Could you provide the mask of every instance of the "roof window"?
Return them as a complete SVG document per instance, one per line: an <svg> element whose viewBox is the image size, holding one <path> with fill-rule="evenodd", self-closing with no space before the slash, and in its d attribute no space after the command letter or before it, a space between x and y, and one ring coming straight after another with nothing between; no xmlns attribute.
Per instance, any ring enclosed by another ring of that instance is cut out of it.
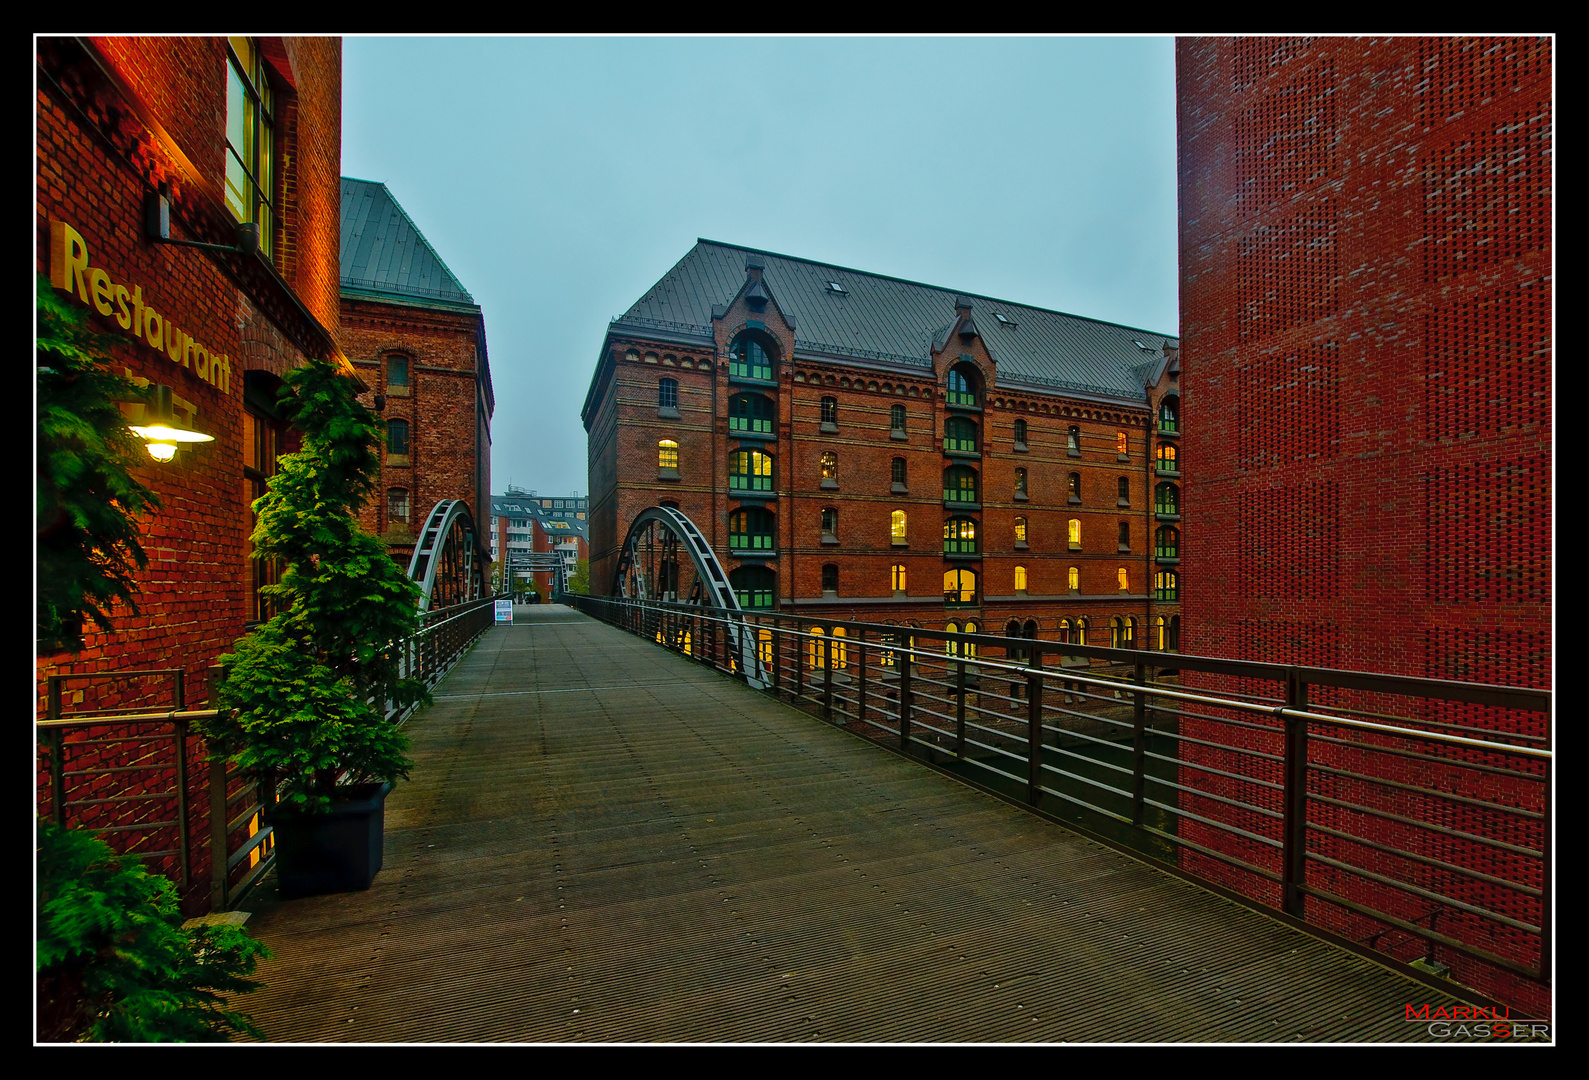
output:
<svg viewBox="0 0 1589 1080"><path fill-rule="evenodd" d="M847 294L847 290L838 282L831 281L827 283L830 291L836 294Z"/></svg>

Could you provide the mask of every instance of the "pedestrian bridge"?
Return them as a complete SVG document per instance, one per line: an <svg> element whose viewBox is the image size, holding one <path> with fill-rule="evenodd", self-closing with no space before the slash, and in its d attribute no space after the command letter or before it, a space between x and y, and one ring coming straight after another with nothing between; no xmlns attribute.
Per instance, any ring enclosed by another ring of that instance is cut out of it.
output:
<svg viewBox="0 0 1589 1080"><path fill-rule="evenodd" d="M1426 1024L1406 1022L1406 1005L1456 1006L1457 999L893 753L684 657L561 606L516 609L516 624L494 628L435 690L436 702L408 723L416 766L386 803L385 867L367 892L280 901L269 878L248 902L249 930L276 954L259 969L265 988L236 1002L274 1042L892 1042L1435 1041Z"/></svg>

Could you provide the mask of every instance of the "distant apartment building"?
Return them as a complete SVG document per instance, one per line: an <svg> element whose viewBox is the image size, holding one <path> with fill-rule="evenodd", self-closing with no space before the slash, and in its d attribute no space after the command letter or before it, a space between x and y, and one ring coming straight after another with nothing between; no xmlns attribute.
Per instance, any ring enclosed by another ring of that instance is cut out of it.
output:
<svg viewBox="0 0 1589 1080"><path fill-rule="evenodd" d="M521 569L529 564L528 554L557 553L564 567L565 579L572 575L580 560L589 558L587 514L588 496L543 496L509 486L506 493L492 497L490 527L492 563L497 566L503 589L535 591L543 598L551 596L552 574L545 571L529 573Z"/></svg>

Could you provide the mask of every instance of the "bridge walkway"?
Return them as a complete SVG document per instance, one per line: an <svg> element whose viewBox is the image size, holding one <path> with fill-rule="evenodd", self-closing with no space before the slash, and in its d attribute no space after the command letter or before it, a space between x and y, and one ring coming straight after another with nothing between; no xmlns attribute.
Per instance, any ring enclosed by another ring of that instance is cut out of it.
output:
<svg viewBox="0 0 1589 1080"><path fill-rule="evenodd" d="M674 654L560 606L518 609L516 625L494 628L436 689L436 702L408 723L416 769L387 801L385 867L367 892L281 901L269 879L249 903L249 929L276 953L260 970L266 988L236 1002L276 1042L917 1042L1406 1041L1428 1039L1427 1025L1404 1021L1406 1003L1456 1004L1456 1000L865 742Z"/></svg>

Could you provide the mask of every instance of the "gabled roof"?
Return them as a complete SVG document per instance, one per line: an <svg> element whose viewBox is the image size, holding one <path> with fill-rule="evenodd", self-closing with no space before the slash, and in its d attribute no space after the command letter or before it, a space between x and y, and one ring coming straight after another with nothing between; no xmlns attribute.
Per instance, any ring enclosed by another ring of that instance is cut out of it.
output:
<svg viewBox="0 0 1589 1080"><path fill-rule="evenodd" d="M341 181L341 256L340 286L345 291L444 306L477 306L471 295L465 290L383 183L343 177Z"/></svg>
<svg viewBox="0 0 1589 1080"><path fill-rule="evenodd" d="M831 356L919 367L930 367L930 349L941 348L953 324L956 297L971 301L976 327L997 364L999 384L1022 384L1141 401L1152 370L1162 370L1165 345L1177 346L1176 337L1045 309L699 238L695 246L609 329L615 332L665 332L680 338L711 340L712 306L730 303L745 281L745 256L758 255L764 266L763 279L779 307L795 321L797 357Z"/></svg>

